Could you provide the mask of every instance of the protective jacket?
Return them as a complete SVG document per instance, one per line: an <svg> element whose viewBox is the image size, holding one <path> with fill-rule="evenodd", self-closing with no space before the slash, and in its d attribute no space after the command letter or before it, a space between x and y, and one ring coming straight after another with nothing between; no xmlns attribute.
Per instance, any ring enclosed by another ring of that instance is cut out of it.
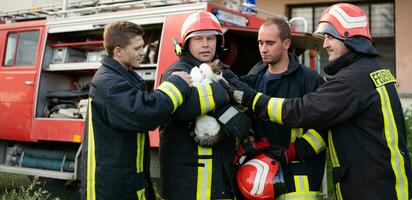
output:
<svg viewBox="0 0 412 200"><path fill-rule="evenodd" d="M89 105L85 128L84 150L82 154L87 155L86 194L88 200L119 199L129 200L134 199L155 199L151 183L149 167L149 142L148 131L154 129L166 120L177 107L190 98L192 90L184 80L179 77L174 76L151 93L145 91L145 85L143 79L132 70L127 70L111 57L105 57L100 67L93 78L89 95ZM200 109L192 109L193 115L200 114ZM199 98L194 98L189 101L197 102Z"/></svg>
<svg viewBox="0 0 412 200"><path fill-rule="evenodd" d="M309 199L317 199L318 197L325 166L325 151L326 145L320 131L315 131L314 129L292 128L254 117L253 122L253 128L255 137L264 137L268 138L271 145L280 146L286 148L290 146L290 143L294 143L298 158L287 166L283 168L285 177L286 187L288 194L282 196L291 199L304 196ZM267 81L267 74L268 65L261 61L254 66L247 75L240 79L251 87L271 97L294 98L301 97L306 94L314 91L326 81L322 78L318 73L299 63L295 55L289 54L289 62L288 69L276 78Z"/></svg>
<svg viewBox="0 0 412 200"><path fill-rule="evenodd" d="M400 199L405 200L410 198L411 186L410 180L411 176L410 160L407 148L405 123L402 109L396 89L396 80L388 69L383 68L371 57L358 53L349 52L325 67L325 72L331 75L330 80L314 92L306 95L299 99L291 99L273 98L269 104L282 107L280 112L263 111L268 113L272 121L293 127L331 128L328 134L328 142L333 169L333 181L335 185L338 199ZM254 109L259 110L259 105Z"/></svg>
<svg viewBox="0 0 412 200"><path fill-rule="evenodd" d="M194 130L194 123L195 117L188 117L186 107L192 107L197 103L188 101L184 104L192 104L190 105L181 105L172 116L169 122L161 126L160 135L160 165L161 187L162 197L166 199L234 199L234 169L232 165L232 161L236 146L234 136L226 136L221 142L210 148L198 146L191 135ZM184 52L179 61L175 62L167 71L163 77L163 81L168 81L171 73L175 71L184 71L189 73L194 66L200 66L201 63L188 53ZM224 91L218 93L214 93L215 98L221 98L225 95ZM204 104L214 105L212 98L206 98ZM199 87L199 93L203 93L201 90L207 91L207 89Z"/></svg>

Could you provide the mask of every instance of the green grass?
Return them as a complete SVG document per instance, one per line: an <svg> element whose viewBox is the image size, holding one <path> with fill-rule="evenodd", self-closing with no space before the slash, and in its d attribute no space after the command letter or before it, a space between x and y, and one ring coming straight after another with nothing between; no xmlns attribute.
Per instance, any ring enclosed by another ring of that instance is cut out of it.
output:
<svg viewBox="0 0 412 200"><path fill-rule="evenodd" d="M26 187L30 185L31 181L28 176L22 175L17 175L13 174L3 173L0 172L0 196L4 194L6 190L11 191L9 190L21 188L21 186Z"/></svg>
<svg viewBox="0 0 412 200"><path fill-rule="evenodd" d="M79 194L75 192L77 191L76 182L72 182L50 179L33 177L24 175L19 175L4 173L0 173L0 200L66 200L79 199Z"/></svg>

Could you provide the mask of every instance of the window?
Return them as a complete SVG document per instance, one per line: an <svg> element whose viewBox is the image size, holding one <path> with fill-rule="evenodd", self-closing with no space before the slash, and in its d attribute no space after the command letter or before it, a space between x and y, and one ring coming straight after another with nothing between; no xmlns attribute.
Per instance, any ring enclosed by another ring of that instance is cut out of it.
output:
<svg viewBox="0 0 412 200"><path fill-rule="evenodd" d="M370 29L374 45L380 55L377 60L386 67L390 69L395 74L395 50L394 13L394 6L393 1L382 1L378 2L368 1L362 1L354 4L359 7L365 12L369 19ZM292 5L288 6L289 12L289 18L298 17L302 17L307 20L308 27L307 31L312 32L316 30L318 22L324 10L334 3L321 3L319 4L312 4Z"/></svg>
<svg viewBox="0 0 412 200"><path fill-rule="evenodd" d="M33 66L35 62L36 56L39 37L39 31L28 31L24 32L12 32L8 34L7 41L6 51L5 55L4 66Z"/></svg>

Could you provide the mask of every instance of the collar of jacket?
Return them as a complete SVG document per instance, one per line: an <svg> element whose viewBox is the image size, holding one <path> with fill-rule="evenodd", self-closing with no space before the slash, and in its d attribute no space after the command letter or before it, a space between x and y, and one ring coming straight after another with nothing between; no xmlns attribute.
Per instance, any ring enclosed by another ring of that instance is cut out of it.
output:
<svg viewBox="0 0 412 200"><path fill-rule="evenodd" d="M131 84L138 88L142 88L144 84L144 80L136 73L132 70L128 69L126 69L117 61L111 57L106 55L105 55L102 60L101 62L103 66L101 67L105 67L112 70L129 81Z"/></svg>
<svg viewBox="0 0 412 200"><path fill-rule="evenodd" d="M190 68L190 69L194 67L194 66L198 66L199 67L202 63L202 62L198 60L194 57L193 56L193 55L186 51L183 51L182 56L181 54L180 60L188 64L189 64Z"/></svg>
<svg viewBox="0 0 412 200"><path fill-rule="evenodd" d="M280 74L282 78L282 76L286 76L294 72L298 69L300 64L299 63L298 59L294 54L288 53L289 62L288 67L288 69ZM266 71L268 68L268 64L264 63L262 62L264 61L259 61L252 69L248 74L248 75L252 75L259 74Z"/></svg>
<svg viewBox="0 0 412 200"><path fill-rule="evenodd" d="M334 75L341 69L348 66L353 63L359 60L362 56L362 54L351 51L348 52L337 59L327 64L324 68L324 72L329 75L332 76Z"/></svg>

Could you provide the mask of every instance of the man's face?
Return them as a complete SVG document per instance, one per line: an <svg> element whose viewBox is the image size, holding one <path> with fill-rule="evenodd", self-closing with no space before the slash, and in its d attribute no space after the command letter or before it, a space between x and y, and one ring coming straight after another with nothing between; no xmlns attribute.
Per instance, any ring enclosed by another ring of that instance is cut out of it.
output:
<svg viewBox="0 0 412 200"><path fill-rule="evenodd" d="M279 35L279 30L276 24L269 24L260 27L258 35L258 41L260 54L264 63L269 64L275 64L279 62L283 54L287 53L288 49L290 45L290 40L286 38L283 42Z"/></svg>
<svg viewBox="0 0 412 200"><path fill-rule="evenodd" d="M143 36L137 36L133 38L132 38L127 46L123 48L121 48L119 59L122 65L128 68L135 68L139 67L141 62L142 62L144 55L144 49L143 51L144 41L142 37Z"/></svg>
<svg viewBox="0 0 412 200"><path fill-rule="evenodd" d="M324 38L323 48L325 48L329 56L328 61L331 62L337 59L348 52L349 52L349 50L342 41L335 38L325 33Z"/></svg>
<svg viewBox="0 0 412 200"><path fill-rule="evenodd" d="M207 63L212 61L215 56L217 40L216 35L211 35L207 36L195 36L190 38L188 42L190 43L188 45L190 53L197 59L202 62Z"/></svg>

